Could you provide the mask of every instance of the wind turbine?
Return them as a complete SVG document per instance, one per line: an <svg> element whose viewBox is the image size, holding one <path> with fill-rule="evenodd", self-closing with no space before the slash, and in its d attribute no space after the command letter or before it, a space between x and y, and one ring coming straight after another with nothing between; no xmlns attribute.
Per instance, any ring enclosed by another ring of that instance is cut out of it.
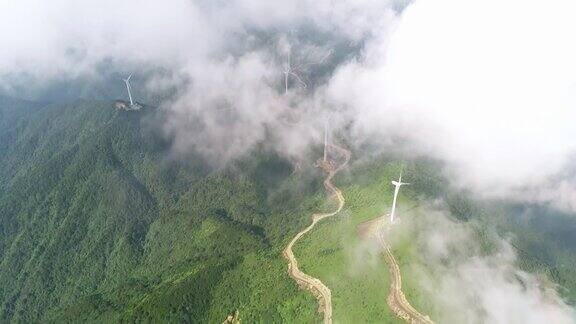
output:
<svg viewBox="0 0 576 324"><path fill-rule="evenodd" d="M399 191L400 187L403 185L409 185L409 183L403 183L402 180L402 173L401 171L398 181L391 181L391 182L395 187L393 201L392 207L390 215L390 223L393 223L394 221L394 217L396 205L397 198Z"/></svg>
<svg viewBox="0 0 576 324"><path fill-rule="evenodd" d="M285 91L285 95L288 91L288 87L289 77L291 76L295 77L298 82L305 88L307 88L307 84L305 83L300 75L307 68L314 65L318 65L322 64L332 55L333 51L331 48L319 61L315 62L307 63L298 65L293 68L291 60L290 51L288 54L288 63L283 71L284 75Z"/></svg>
<svg viewBox="0 0 576 324"><path fill-rule="evenodd" d="M131 87L129 82L132 75L131 73L126 79L123 79L126 85L129 97L131 107L132 106L134 106L134 105L131 93Z"/></svg>
<svg viewBox="0 0 576 324"><path fill-rule="evenodd" d="M283 72L285 77L285 93L286 95L288 91L288 87L289 77L291 75L296 78L297 81L305 88L307 88L307 85L302 79L295 71L298 69L294 69L291 64L290 57L288 59L288 63L285 68Z"/></svg>

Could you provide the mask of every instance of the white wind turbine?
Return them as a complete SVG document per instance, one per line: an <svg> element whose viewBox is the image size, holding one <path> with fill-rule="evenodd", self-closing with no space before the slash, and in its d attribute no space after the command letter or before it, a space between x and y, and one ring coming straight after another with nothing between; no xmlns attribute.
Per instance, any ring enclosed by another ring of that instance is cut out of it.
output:
<svg viewBox="0 0 576 324"><path fill-rule="evenodd" d="M390 182L395 186L393 201L392 208L390 214L390 223L394 223L394 219L396 204L397 198L399 191L400 187L403 185L409 185L409 183L403 183L402 180L402 173L401 171L398 181L394 181Z"/></svg>
<svg viewBox="0 0 576 324"><path fill-rule="evenodd" d="M293 67L292 65L290 53L288 55L288 62L283 72L284 73L285 95L288 91L289 76L293 76L304 88L307 88L307 84L305 83L300 75L307 68L314 65L318 65L324 63L332 54L333 50L331 48L319 61L310 63L303 64Z"/></svg>
<svg viewBox="0 0 576 324"><path fill-rule="evenodd" d="M298 69L299 68L293 68L291 64L290 55L288 58L288 63L285 68L283 72L285 77L284 79L285 87L285 93L286 95L288 91L288 87L289 77L291 76L295 77L298 82L305 88L307 88L307 85L297 73Z"/></svg>
<svg viewBox="0 0 576 324"><path fill-rule="evenodd" d="M126 85L129 97L131 107L132 106L134 106L134 105L131 93L131 87L129 82L131 77L132 77L132 74L130 74L127 79L123 79Z"/></svg>

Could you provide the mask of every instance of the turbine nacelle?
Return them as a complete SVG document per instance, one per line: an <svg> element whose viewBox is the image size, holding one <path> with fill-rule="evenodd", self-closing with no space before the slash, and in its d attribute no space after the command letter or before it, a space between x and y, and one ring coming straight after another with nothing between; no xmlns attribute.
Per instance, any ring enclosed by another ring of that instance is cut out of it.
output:
<svg viewBox="0 0 576 324"><path fill-rule="evenodd" d="M131 74L125 79L123 79L125 83L129 83L130 80L132 76L132 74Z"/></svg>

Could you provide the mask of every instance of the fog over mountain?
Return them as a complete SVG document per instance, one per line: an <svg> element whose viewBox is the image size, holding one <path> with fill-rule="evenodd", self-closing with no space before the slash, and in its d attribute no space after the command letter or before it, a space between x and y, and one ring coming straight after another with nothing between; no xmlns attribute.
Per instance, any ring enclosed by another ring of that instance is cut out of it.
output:
<svg viewBox="0 0 576 324"><path fill-rule="evenodd" d="M154 127L171 140L170 159L186 159L192 151L217 168L223 168L262 145L290 161L298 161L321 145L325 122L330 120L330 132L363 153L356 161L365 161L382 152L404 152L408 157L426 157L441 162L443 175L450 179L450 187L482 198L548 205L562 211L576 213L576 183L574 154L576 149L576 4L571 0L412 0L360 0L354 1L308 0L281 1L251 0L216 1L202 0L135 1L91 0L5 0L0 3L0 93L48 102L41 89L60 83L90 80L124 91L120 77L133 73L137 98L155 98L163 117L154 119ZM550 316L559 322L570 322L574 312L553 289L543 291L537 278L514 267L515 256L506 239L498 238L499 246L493 255L481 255L474 249L462 251L471 233L438 213L417 244L430 255L427 273L422 273L422 284L427 290L439 289L448 299L439 301L448 309L478 306L458 317L445 319L449 322L470 321L475 318L498 323L541 322ZM437 286L424 284L427 277L449 270L451 276L439 275ZM465 299L452 298L461 285L471 285ZM448 227L450 235L438 235L438 226Z"/></svg>
<svg viewBox="0 0 576 324"><path fill-rule="evenodd" d="M408 5L399 2L367 0L350 2L302 1L271 3L249 0L227 2L195 1L91 1L80 4L66 0L51 3L28 1L3 1L0 64L1 83L6 91L25 80L32 85L85 75L97 75L99 67L110 64L123 74L156 67L170 72L147 81L147 92L162 91L168 87L178 85L178 96L163 105L174 117L166 121L166 130L179 138L177 151L196 146L213 160L230 159L262 139L267 130L277 134L280 149L294 155L320 138L313 129L330 111L343 125L352 123L357 142L368 136L404 138L414 151L444 160L455 184L486 195L549 202L563 208L573 206L573 179L562 179L561 191L556 176L568 168L573 150L576 82L575 46L571 40L575 26L573 1L561 0L544 3L537 1L420 0ZM348 45L345 55L333 55L321 67L313 66L303 73L318 73L320 68L332 71L303 91L291 80L289 95L282 94L283 69L291 56L293 60L300 55L307 64L328 50ZM282 125L283 116L289 108L299 115L298 138ZM193 141L187 132L190 119L201 120L205 132ZM234 114L222 118L222 108L233 103ZM223 141L234 145L213 145Z"/></svg>
<svg viewBox="0 0 576 324"><path fill-rule="evenodd" d="M576 47L570 40L575 33L574 3L569 1L552 1L545 4L537 1L442 1L415 1L399 18L398 25L390 37L376 38L368 42L363 60L345 64L334 78L331 91L334 97L353 109L358 121L358 131L364 135L371 130L411 138L417 149L446 161L457 184L471 188L489 196L516 195L527 197L523 192L558 185L545 181L569 167L575 146L572 122L575 118L576 88L576 64L573 59ZM568 198L559 195L549 200Z"/></svg>

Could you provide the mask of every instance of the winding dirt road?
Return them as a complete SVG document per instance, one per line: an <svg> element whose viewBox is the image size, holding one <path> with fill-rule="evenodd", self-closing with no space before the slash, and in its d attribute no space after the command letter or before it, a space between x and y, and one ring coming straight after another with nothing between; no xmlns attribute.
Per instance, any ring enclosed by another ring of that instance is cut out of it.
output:
<svg viewBox="0 0 576 324"><path fill-rule="evenodd" d="M324 181L324 185L327 191L334 195L338 201L338 205L335 211L328 213L317 213L312 215L312 223L294 236L282 253L288 262L288 270L290 277L294 279L300 286L310 291L315 296L318 301L319 307L319 312L323 314L325 324L332 324L332 311L331 290L318 279L311 276L303 272L299 269L297 260L293 253L292 249L294 245L302 236L308 232L321 220L328 217L333 216L340 212L345 204L345 200L340 190L331 182L334 175L347 165L350 159L350 151L336 145L328 145L332 148L340 152L344 157L344 162L337 166L331 161L324 161L320 160L317 164L327 172L327 176Z"/></svg>
<svg viewBox="0 0 576 324"><path fill-rule="evenodd" d="M420 323L431 324L435 323L429 317L418 312L407 300L402 290L402 279L399 265L395 259L390 247L384 238L384 232L380 225L388 219L388 214L358 225L358 232L361 237L366 238L376 238L383 250L384 257L389 268L390 276L390 290L387 299L387 304L396 316L409 323Z"/></svg>
<svg viewBox="0 0 576 324"><path fill-rule="evenodd" d="M424 323L433 324L433 322L427 315L423 315L416 310L407 300L402 290L402 281L400 269L392 253L389 245L384 240L382 234L378 235L378 240L383 248L386 261L388 265L391 276L390 291L387 301L389 306L396 315L401 318L410 323Z"/></svg>

